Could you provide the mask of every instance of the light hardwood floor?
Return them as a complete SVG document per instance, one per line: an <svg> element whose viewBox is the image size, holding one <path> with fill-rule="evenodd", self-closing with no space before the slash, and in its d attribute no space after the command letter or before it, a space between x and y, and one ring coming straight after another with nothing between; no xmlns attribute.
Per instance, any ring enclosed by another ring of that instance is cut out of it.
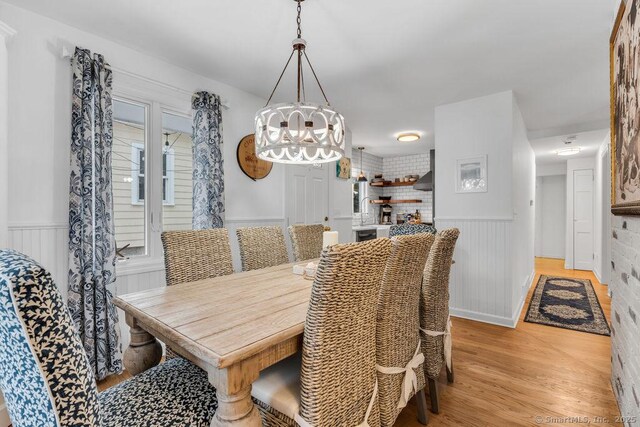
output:
<svg viewBox="0 0 640 427"><path fill-rule="evenodd" d="M448 385L443 371L439 381L440 395L440 415L430 414L430 426L493 426L576 425L576 420L562 422L563 417L589 417L592 423L598 416L610 421L602 424L616 425L615 418L619 413L610 384L610 338L602 336L530 323L523 321L534 286L532 285L517 327L513 329L457 318L453 318L453 354L455 370L455 384ZM607 295L607 287L600 284L591 272L564 270L562 260L538 258L536 262L536 276L533 283L537 283L540 274L591 279L607 319L610 314L610 301ZM396 421L398 427L421 426L416 420L416 408L413 400ZM108 379L98 384L101 390L130 377L126 374ZM541 417L542 423L536 422L536 417Z"/></svg>

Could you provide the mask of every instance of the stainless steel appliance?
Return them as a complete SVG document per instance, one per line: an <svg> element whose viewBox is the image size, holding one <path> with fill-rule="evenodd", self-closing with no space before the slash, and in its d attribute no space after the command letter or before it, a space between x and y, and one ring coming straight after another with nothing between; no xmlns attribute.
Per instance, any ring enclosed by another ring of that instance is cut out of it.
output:
<svg viewBox="0 0 640 427"><path fill-rule="evenodd" d="M376 239L377 237L377 231L374 227L370 229L358 230L356 232L356 242L360 242L370 240Z"/></svg>
<svg viewBox="0 0 640 427"><path fill-rule="evenodd" d="M383 204L380 208L380 216L379 223L385 225L392 224L392 206L389 204Z"/></svg>

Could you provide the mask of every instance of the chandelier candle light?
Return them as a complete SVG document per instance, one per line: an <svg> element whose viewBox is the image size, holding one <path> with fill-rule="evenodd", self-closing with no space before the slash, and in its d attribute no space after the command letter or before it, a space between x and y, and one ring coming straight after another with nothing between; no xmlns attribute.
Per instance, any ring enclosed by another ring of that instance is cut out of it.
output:
<svg viewBox="0 0 640 427"><path fill-rule="evenodd" d="M293 50L264 108L258 111L255 118L255 135L256 155L263 160L280 163L303 164L325 163L338 160L344 155L345 127L343 116L332 108L305 51L306 41L301 37L301 0L294 0L297 4L297 37L293 42ZM284 74L294 55L297 55L297 102L269 104ZM322 105L306 101L304 82L303 57L308 65L327 105Z"/></svg>

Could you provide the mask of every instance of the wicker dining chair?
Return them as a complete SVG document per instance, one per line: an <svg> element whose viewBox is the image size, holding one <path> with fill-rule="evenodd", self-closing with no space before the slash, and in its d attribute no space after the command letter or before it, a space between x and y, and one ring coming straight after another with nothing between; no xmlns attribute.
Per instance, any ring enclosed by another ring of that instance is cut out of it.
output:
<svg viewBox="0 0 640 427"><path fill-rule="evenodd" d="M314 280L304 329L302 354L291 357L263 371L252 387L252 395L263 418L263 426L292 426L310 427L369 425L373 427L379 426L379 411L376 402L377 393L375 328L377 304L382 278L391 247L390 239L378 239L358 244L354 243L334 245L323 252Z"/></svg>
<svg viewBox="0 0 640 427"><path fill-rule="evenodd" d="M428 257L424 273L420 311L422 339L422 350L426 360L424 367L429 387L432 412L439 413L439 403L437 385L437 380L444 364L446 365L448 382L453 382L454 378L453 366L451 359L451 325L449 315L449 278L455 246L460 232L455 228L450 228L437 233Z"/></svg>
<svg viewBox="0 0 640 427"><path fill-rule="evenodd" d="M376 344L381 426L392 427L396 419L411 397L419 392L417 397L419 421L424 424L428 424L428 413L424 391L425 381L423 362L424 358L421 347L419 310L421 289L424 267L434 238L432 234L422 233L418 235L393 237L391 253L383 277L381 290L378 302L376 332ZM407 390L407 384L412 385Z"/></svg>
<svg viewBox="0 0 640 427"><path fill-rule="evenodd" d="M162 232L161 239L163 244L167 286L171 286L204 279L232 274L233 270L232 258L227 229L223 228L216 229L173 231ZM167 346L166 351L166 360L172 359L177 356L175 352Z"/></svg>
<svg viewBox="0 0 640 427"><path fill-rule="evenodd" d="M0 250L0 343L0 387L14 427L54 426L113 427L155 426L174 427L209 427L217 409L216 391L210 383L206 372L184 359L177 358L154 367L98 394L93 370L64 300L50 273L32 259L14 250Z"/></svg>
<svg viewBox="0 0 640 427"><path fill-rule="evenodd" d="M243 271L247 271L274 266L285 264L289 262L284 236L281 227L277 226L267 226L263 227L245 227L237 228L236 232L238 240L242 264Z"/></svg>
<svg viewBox="0 0 640 427"><path fill-rule="evenodd" d="M171 231L163 232L161 236L164 252L167 286L231 274L233 273L233 264L227 228L217 228L213 229L178 231Z"/></svg>
<svg viewBox="0 0 640 427"><path fill-rule="evenodd" d="M391 226L389 230L389 236L392 237L402 235L412 235L421 233L425 233L436 234L436 229L432 225L426 224L408 224L396 224Z"/></svg>
<svg viewBox="0 0 640 427"><path fill-rule="evenodd" d="M291 239L295 261L303 261L311 259L319 258L322 251L324 225L320 224L309 225L295 224L297 225L292 225L288 228Z"/></svg>

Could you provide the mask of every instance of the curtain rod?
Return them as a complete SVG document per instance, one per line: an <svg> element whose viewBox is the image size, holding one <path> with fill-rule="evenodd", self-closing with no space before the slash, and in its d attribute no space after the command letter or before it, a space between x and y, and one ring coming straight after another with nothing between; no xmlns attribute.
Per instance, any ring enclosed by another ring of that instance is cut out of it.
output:
<svg viewBox="0 0 640 427"><path fill-rule="evenodd" d="M142 80L177 92L191 97L195 93L184 89L141 75L116 67L111 66L112 71ZM70 46L72 45L62 42L60 57L64 59L71 59L73 56L73 51L76 50ZM230 110L230 103L225 99L221 97L221 104L224 110Z"/></svg>

